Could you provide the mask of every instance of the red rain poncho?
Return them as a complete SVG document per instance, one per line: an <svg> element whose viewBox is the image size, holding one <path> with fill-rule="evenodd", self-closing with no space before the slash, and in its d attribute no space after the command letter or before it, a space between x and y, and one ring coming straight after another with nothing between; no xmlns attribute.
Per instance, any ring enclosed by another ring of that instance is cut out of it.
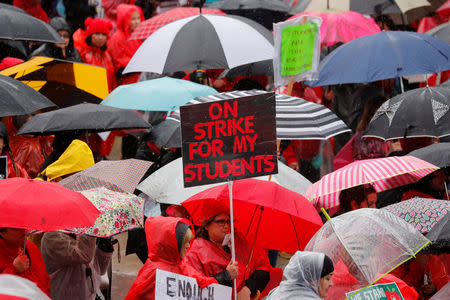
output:
<svg viewBox="0 0 450 300"><path fill-rule="evenodd" d="M13 5L22 9L26 12L32 16L37 18L47 23L49 22L49 18L45 12L42 8L39 0L14 0Z"/></svg>
<svg viewBox="0 0 450 300"><path fill-rule="evenodd" d="M261 296L264 297L281 282L282 276L282 270L278 268L274 268L270 265L267 254L263 250L255 247L251 264L246 269L250 253L250 248L242 235L235 231L235 238L236 260L238 262L239 274L237 280L237 291L244 287L245 281L252 275L253 271L261 270L270 272L270 280L264 291L261 291ZM186 263L204 275L212 277L226 269L227 266L231 260L231 254L227 253L223 248L219 247L210 241L200 238L196 238L185 258Z"/></svg>
<svg viewBox="0 0 450 300"><path fill-rule="evenodd" d="M146 219L145 227L148 249L148 258L146 262L139 272L138 276L129 291L125 299L128 300L136 299L143 300L151 300L155 299L155 289L156 269L162 270L196 278L199 285L202 288L217 282L214 278L209 278L201 276L198 272L186 265L180 259L175 232L176 226L180 221L190 225L187 219L167 217L155 217Z"/></svg>

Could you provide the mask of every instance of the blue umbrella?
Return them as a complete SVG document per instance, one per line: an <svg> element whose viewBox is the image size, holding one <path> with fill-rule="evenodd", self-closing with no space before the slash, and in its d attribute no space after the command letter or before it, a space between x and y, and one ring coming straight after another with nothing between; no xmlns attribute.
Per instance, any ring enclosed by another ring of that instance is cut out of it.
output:
<svg viewBox="0 0 450 300"><path fill-rule="evenodd" d="M216 90L208 86L199 84L190 81L166 77L150 80L127 85L120 86L111 92L100 104L119 108L140 110L147 111L171 111L186 103L191 99L202 96L207 96L218 93Z"/></svg>
<svg viewBox="0 0 450 300"><path fill-rule="evenodd" d="M450 69L450 45L443 41L429 35L412 32L392 31L388 31L362 37L349 42L339 47L329 54L319 65L319 76L317 81L307 82L313 86L318 86L349 83L360 83L371 82L385 79L417 74L432 74L442 72Z"/></svg>

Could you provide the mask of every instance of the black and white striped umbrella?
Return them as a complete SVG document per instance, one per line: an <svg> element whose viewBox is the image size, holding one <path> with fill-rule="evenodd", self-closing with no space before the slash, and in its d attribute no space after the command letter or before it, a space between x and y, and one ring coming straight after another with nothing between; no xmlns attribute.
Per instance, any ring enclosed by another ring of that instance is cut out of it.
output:
<svg viewBox="0 0 450 300"><path fill-rule="evenodd" d="M277 139L284 139L288 140L297 139L315 139L324 140L339 134L351 131L344 122L337 117L333 112L324 106L303 99L282 94L276 94L276 121ZM181 135L179 126L180 118L179 110L173 112L171 116L164 121L153 127L152 133L155 139L153 141L157 144L169 147L180 147L181 143ZM261 94L268 92L259 90L252 90L250 91L236 91L216 94L208 96L195 98L189 101L186 105L190 105L216 101L232 99Z"/></svg>
<svg viewBox="0 0 450 300"><path fill-rule="evenodd" d="M243 17L226 15L212 15L204 14L177 20L162 27L149 36L136 52L125 69L123 73L136 72L152 72L162 74L178 71L201 69L229 69L241 65L263 60L272 59L274 51L273 46L273 36L271 32L259 24L249 19Z"/></svg>

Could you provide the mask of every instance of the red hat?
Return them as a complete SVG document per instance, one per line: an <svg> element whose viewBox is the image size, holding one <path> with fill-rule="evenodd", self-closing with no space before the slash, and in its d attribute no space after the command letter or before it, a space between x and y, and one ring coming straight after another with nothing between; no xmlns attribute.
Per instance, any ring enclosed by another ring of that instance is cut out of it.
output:
<svg viewBox="0 0 450 300"><path fill-rule="evenodd" d="M107 35L108 37L110 31L113 27L110 21L104 19L98 18L92 19L94 18L87 18L85 21L86 34L89 36L95 33L102 33Z"/></svg>

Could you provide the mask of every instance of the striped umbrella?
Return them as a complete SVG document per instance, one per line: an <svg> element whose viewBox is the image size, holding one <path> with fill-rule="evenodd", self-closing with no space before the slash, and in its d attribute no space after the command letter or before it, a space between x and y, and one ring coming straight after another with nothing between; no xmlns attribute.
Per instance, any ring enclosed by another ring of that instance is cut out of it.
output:
<svg viewBox="0 0 450 300"><path fill-rule="evenodd" d="M398 157L394 156L385 158L371 159L356 161L331 173L326 175L307 189L305 195L316 207L331 208L339 205L339 195L342 190L366 184L371 184L376 191L379 192L418 181L421 178L439 169L439 167L412 156L406 156Z"/></svg>
<svg viewBox="0 0 450 300"><path fill-rule="evenodd" d="M339 134L350 131L343 121L338 118L334 113L324 106L299 98L281 94L276 94L276 115L277 139L315 139L324 140ZM179 127L180 119L179 111L177 110L169 117L164 121L153 127L152 133L156 144L170 147L181 146L181 135ZM233 99L267 93L267 91L255 90L249 91L236 91L216 94L202 97L198 97L187 102L186 105L190 105L216 101Z"/></svg>

